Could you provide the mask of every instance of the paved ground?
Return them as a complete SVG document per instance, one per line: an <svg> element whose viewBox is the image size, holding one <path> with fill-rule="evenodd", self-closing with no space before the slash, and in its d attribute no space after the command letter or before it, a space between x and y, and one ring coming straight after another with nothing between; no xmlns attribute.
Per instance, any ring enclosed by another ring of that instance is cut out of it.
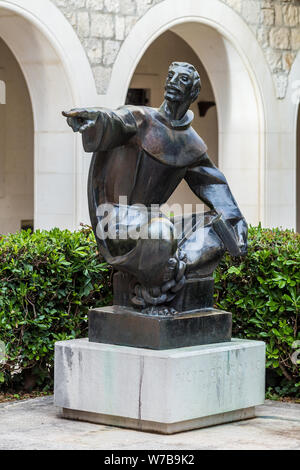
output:
<svg viewBox="0 0 300 470"><path fill-rule="evenodd" d="M300 405L267 401L265 405L257 408L257 417L250 420L182 433L170 436L165 436L112 427L60 419L58 409L53 407L53 397L45 397L20 402L4 403L0 405L0 449L70 449L140 450L154 450L235 449L300 449Z"/></svg>

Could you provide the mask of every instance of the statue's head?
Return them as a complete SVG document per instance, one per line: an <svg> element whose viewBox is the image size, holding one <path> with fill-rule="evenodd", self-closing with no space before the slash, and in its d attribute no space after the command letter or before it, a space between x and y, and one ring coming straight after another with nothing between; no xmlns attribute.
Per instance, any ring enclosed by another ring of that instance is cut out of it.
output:
<svg viewBox="0 0 300 470"><path fill-rule="evenodd" d="M193 65L183 62L173 62L169 68L168 74L165 87L165 99L168 101L189 102L190 104L196 100L200 92L201 88L201 82L199 74Z"/></svg>

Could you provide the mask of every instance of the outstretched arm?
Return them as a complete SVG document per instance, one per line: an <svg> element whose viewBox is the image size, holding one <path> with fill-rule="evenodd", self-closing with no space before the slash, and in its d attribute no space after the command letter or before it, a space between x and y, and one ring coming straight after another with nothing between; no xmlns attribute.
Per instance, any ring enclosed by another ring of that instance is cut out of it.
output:
<svg viewBox="0 0 300 470"><path fill-rule="evenodd" d="M61 113L67 118L67 122L74 132L81 132L83 139L83 145L86 152L104 151L124 144L136 133L137 129L136 122L131 112L124 107L114 111L103 108L74 109L68 112Z"/></svg>
<svg viewBox="0 0 300 470"><path fill-rule="evenodd" d="M222 172L214 165L206 153L201 158L199 165L188 169L185 178L192 191L208 206L213 210L222 215L222 217L232 228L236 237L240 255L245 255L247 252L247 244L248 226L232 194L226 179Z"/></svg>

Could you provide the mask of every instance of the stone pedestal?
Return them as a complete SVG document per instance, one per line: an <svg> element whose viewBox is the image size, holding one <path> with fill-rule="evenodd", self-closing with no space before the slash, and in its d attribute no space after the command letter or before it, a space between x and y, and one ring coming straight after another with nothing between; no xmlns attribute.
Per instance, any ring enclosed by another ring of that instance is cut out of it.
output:
<svg viewBox="0 0 300 470"><path fill-rule="evenodd" d="M232 342L158 351L131 347L94 343L84 339L58 342L55 347L55 404L62 409L63 417L167 434L254 417L255 406L264 403L265 385L265 345L261 342L242 340L232 340Z"/></svg>

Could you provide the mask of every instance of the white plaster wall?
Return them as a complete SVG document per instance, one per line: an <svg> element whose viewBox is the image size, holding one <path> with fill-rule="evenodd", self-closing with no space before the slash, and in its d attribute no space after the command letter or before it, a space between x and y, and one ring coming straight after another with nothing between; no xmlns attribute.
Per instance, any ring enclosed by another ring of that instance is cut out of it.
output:
<svg viewBox="0 0 300 470"><path fill-rule="evenodd" d="M17 61L5 43L0 38L0 66L2 78L6 86L6 104L0 104L0 151L2 164L0 170L2 177L0 183L0 234L18 231L21 227L21 220L32 220L34 215L33 200L34 195L33 186L33 176L34 172L33 165L34 158L33 141L34 137L33 128L33 119L30 99L25 80Z"/></svg>

